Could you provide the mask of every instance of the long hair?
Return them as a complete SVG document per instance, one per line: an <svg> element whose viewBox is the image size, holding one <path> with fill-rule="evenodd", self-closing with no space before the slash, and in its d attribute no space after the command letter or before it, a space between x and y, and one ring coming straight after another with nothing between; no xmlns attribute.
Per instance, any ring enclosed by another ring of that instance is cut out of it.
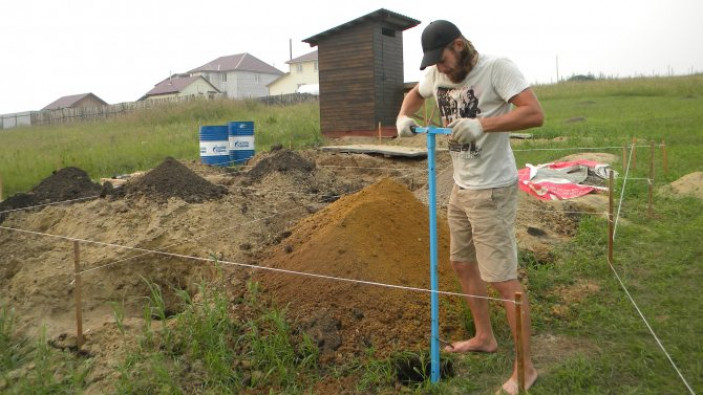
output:
<svg viewBox="0 0 703 395"><path fill-rule="evenodd" d="M471 41L462 36L459 36L463 43L461 50L457 51L454 50L453 43L449 45L450 49L459 55L459 67L448 74L448 76L453 82L458 83L464 80L475 65L475 60L477 52Z"/></svg>
<svg viewBox="0 0 703 395"><path fill-rule="evenodd" d="M467 74L472 69L474 65L473 61L475 56L477 52L471 41L461 36L464 46L460 52L461 57L460 58L462 66L467 70Z"/></svg>

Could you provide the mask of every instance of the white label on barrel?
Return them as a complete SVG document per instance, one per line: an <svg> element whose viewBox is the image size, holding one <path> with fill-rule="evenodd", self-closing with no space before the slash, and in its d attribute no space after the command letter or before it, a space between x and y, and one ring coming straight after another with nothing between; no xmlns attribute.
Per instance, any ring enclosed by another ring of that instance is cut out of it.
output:
<svg viewBox="0 0 703 395"><path fill-rule="evenodd" d="M230 150L254 150L254 136L229 136Z"/></svg>
<svg viewBox="0 0 703 395"><path fill-rule="evenodd" d="M213 156L228 155L228 141L200 141L200 156Z"/></svg>

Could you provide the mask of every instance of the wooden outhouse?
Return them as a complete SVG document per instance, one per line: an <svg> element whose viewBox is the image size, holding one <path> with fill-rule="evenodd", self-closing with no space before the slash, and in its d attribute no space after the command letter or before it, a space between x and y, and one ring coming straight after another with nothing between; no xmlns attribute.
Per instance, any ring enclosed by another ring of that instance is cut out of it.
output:
<svg viewBox="0 0 703 395"><path fill-rule="evenodd" d="M402 103L404 92L403 49L402 31L418 25L420 21L383 9L373 12L303 40L305 42L318 47L320 124L321 131L325 137L358 136L378 136L380 125L383 136L395 136L395 119Z"/></svg>

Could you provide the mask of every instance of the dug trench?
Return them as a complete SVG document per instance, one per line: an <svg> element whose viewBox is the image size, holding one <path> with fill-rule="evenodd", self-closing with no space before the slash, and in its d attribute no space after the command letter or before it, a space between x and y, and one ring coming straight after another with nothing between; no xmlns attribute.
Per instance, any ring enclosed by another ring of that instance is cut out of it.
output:
<svg viewBox="0 0 703 395"><path fill-rule="evenodd" d="M6 212L0 230L0 285L2 302L15 310L22 329L35 336L43 326L52 345L69 348L75 346L74 240L79 240L85 343L81 349L99 361L88 380L96 383L108 379L121 354L114 314L116 304L125 311L125 326L139 329L145 300L150 294L149 283L160 286L168 315L176 314L183 308L179 292L197 295L199 284L218 281L234 304L247 292L247 282L257 281L269 302L285 310L296 331L308 333L320 349L322 363L336 363L363 356L370 347L382 358L400 350L427 349L429 335L429 293L417 289L429 289L429 228L426 202L427 161L360 154L336 154L312 150L297 152L281 149L257 155L243 168L235 170L166 158L159 166L115 189L92 182L81 169L58 170L27 194L0 202L0 212ZM603 212L607 198L595 195L592 203L540 202L521 192L517 229L519 245L539 262L552 259L552 250L575 233L578 221L575 211ZM438 197L439 289L447 292L460 292L448 262L448 229L442 213L452 182L448 155L438 155ZM462 324L463 306L458 297L441 302L440 329L442 338L457 339L468 335ZM81 197L87 199L61 204L47 204ZM55 194L45 190L56 184Z"/></svg>

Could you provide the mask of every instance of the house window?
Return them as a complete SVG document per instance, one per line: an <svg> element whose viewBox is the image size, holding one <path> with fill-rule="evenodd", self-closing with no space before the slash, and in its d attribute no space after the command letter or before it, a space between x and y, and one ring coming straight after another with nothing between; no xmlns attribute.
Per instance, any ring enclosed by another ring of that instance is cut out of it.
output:
<svg viewBox="0 0 703 395"><path fill-rule="evenodd" d="M302 73L303 71L303 64L301 63L297 63L299 64L296 64L297 71L298 73Z"/></svg>
<svg viewBox="0 0 703 395"><path fill-rule="evenodd" d="M227 82L227 73L222 73L222 76L221 81L223 82Z"/></svg>
<svg viewBox="0 0 703 395"><path fill-rule="evenodd" d="M390 37L395 37L395 30L388 28L382 28L382 35Z"/></svg>
<svg viewBox="0 0 703 395"><path fill-rule="evenodd" d="M260 82L260 76L257 72L256 74L255 72L254 77L255 82L258 82L256 83Z"/></svg>

